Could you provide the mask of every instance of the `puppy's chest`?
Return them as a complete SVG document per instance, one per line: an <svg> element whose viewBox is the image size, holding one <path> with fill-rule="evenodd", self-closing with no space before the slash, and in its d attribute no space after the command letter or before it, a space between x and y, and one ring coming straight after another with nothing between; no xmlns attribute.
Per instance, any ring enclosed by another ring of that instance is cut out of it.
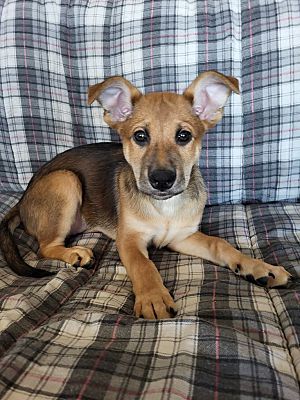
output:
<svg viewBox="0 0 300 400"><path fill-rule="evenodd" d="M159 248L164 247L168 245L173 242L181 241L192 234L192 233L196 232L198 225L190 221L190 222L174 219L162 219L157 221L157 223L153 227L151 240L154 245Z"/></svg>
<svg viewBox="0 0 300 400"><path fill-rule="evenodd" d="M202 215L201 207L199 207L199 203L192 203L186 204L175 197L167 200L154 202L150 212L147 213L147 217L136 217L135 222L134 220L135 230L145 235L146 240L153 243L157 247L164 247L175 241L180 241L197 231Z"/></svg>

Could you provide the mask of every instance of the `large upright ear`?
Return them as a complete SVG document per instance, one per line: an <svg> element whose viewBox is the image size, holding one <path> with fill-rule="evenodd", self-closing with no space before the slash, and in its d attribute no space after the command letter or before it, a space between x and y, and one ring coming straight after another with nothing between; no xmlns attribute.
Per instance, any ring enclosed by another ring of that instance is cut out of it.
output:
<svg viewBox="0 0 300 400"><path fill-rule="evenodd" d="M232 91L239 94L239 84L237 79L233 77L224 75L215 71L208 71L199 75L184 92L183 94L191 103L193 108L193 112L200 118L207 129L211 128L219 122L223 115L223 108Z"/></svg>
<svg viewBox="0 0 300 400"><path fill-rule="evenodd" d="M142 94L128 81L124 77L114 76L116 77L111 77L98 84L89 87L88 92L88 104L92 104L96 100L98 100L105 110L105 120L109 125L113 125L119 122L123 122L131 116L133 110L133 106L136 101Z"/></svg>

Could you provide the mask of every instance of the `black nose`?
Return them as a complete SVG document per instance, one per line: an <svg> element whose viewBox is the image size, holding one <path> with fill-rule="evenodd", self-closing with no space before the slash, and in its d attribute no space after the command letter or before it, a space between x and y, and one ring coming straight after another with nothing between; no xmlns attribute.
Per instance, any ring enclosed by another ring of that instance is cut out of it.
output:
<svg viewBox="0 0 300 400"><path fill-rule="evenodd" d="M151 171L149 174L149 181L152 187L161 191L165 191L171 188L173 185L176 179L176 172L172 170L169 170L158 169Z"/></svg>

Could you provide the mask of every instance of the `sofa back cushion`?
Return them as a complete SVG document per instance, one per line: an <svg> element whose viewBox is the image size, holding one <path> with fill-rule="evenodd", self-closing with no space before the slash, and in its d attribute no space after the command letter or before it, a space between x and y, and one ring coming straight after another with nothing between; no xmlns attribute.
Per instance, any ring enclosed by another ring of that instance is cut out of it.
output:
<svg viewBox="0 0 300 400"><path fill-rule="evenodd" d="M100 0L48 1L44 2L34 1L23 2L11 0L4 5L1 12L0 49L0 73L2 95L0 99L1 133L0 174L2 191L19 191L25 188L33 173L44 163L60 152L74 146L99 141L119 140L117 134L109 129L102 119L102 112L98 105L87 106L87 88L109 76L123 75L145 93L152 91L174 91L181 93L200 72L213 69L240 79L241 95L233 94L226 106L223 120L205 136L200 164L207 187L209 204L288 200L295 201L299 196L300 139L300 5L295 1L222 0L188 1L153 1L115 2Z"/></svg>

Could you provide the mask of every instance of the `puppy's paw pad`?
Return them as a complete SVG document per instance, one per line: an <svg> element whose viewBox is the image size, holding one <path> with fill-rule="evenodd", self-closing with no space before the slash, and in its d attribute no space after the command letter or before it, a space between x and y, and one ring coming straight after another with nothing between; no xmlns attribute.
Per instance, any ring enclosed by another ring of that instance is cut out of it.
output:
<svg viewBox="0 0 300 400"><path fill-rule="evenodd" d="M259 286L266 287L267 287L269 278L265 276L266 277L262 277L255 279L253 275L251 274L249 274L245 276L245 278L246 280Z"/></svg>
<svg viewBox="0 0 300 400"><path fill-rule="evenodd" d="M263 287L267 287L268 285L269 278L266 276L264 277L263 277L256 279L256 284Z"/></svg>
<svg viewBox="0 0 300 400"><path fill-rule="evenodd" d="M79 256L78 255L77 261L73 264L71 265L76 269L78 269L80 266L82 258Z"/></svg>
<svg viewBox="0 0 300 400"><path fill-rule="evenodd" d="M89 262L85 263L87 264L82 265L82 269L83 268L88 270L94 267L95 262L95 258L93 257L92 257Z"/></svg>
<svg viewBox="0 0 300 400"><path fill-rule="evenodd" d="M236 274L238 269L238 274L245 278L246 280L259 286L270 288L280 286L285 286L288 282L291 275L281 266L275 266L268 264L261 260L251 259L233 269Z"/></svg>
<svg viewBox="0 0 300 400"><path fill-rule="evenodd" d="M256 279L256 284L258 284L260 286L266 287L268 284L269 279L266 275L265 277L263 277Z"/></svg>
<svg viewBox="0 0 300 400"><path fill-rule="evenodd" d="M174 318L176 317L178 311L175 309L171 307L170 307L168 311L169 312L171 317Z"/></svg>
<svg viewBox="0 0 300 400"><path fill-rule="evenodd" d="M256 280L255 280L253 275L251 274L247 274L245 277L246 280L252 283L256 283Z"/></svg>

